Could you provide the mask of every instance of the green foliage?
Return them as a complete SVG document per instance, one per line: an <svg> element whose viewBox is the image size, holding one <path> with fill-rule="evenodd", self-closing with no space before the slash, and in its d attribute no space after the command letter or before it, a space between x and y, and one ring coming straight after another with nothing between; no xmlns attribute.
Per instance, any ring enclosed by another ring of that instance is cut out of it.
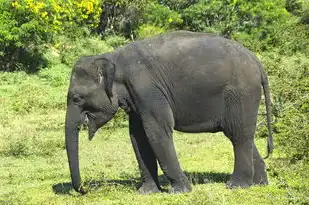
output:
<svg viewBox="0 0 309 205"><path fill-rule="evenodd" d="M19 133L19 135L15 135L9 136L6 139L3 150L0 153L1 154L8 156L21 157L27 157L32 155L39 156L50 156L52 155L58 150L64 149L64 142L60 139L50 138L50 136L44 136L43 138L39 138L32 135L26 135L25 137L25 133ZM20 136L20 134L23 134L23 137Z"/></svg>
<svg viewBox="0 0 309 205"><path fill-rule="evenodd" d="M36 71L45 66L46 66L43 56L48 44L53 42L53 37L60 33L65 33L69 36L85 34L84 26L95 27L98 23L98 16L100 13L100 1L96 0L86 1L82 0L76 1L50 0L43 1L25 0L20 0L12 1L0 0L0 47L4 49L0 53L0 59L1 61L0 70L17 70Z"/></svg>
<svg viewBox="0 0 309 205"><path fill-rule="evenodd" d="M128 42L129 44L129 40L125 38L122 36L110 35L112 36L106 36L108 37L104 38L104 40L106 43L108 45L114 48L115 48L126 45ZM105 52L104 50L103 52Z"/></svg>
<svg viewBox="0 0 309 205"><path fill-rule="evenodd" d="M234 7L228 4L224 1L215 1L210 3L210 1L202 1L187 8L182 11L183 19L184 24L183 25L184 29L194 31L214 32L218 33L223 32L223 30L227 29L227 25L230 23L230 19L232 14L234 10Z"/></svg>
<svg viewBox="0 0 309 205"><path fill-rule="evenodd" d="M26 73L21 71L19 72L0 72L0 86L13 85L18 85L22 83L22 81L28 77Z"/></svg>
<svg viewBox="0 0 309 205"><path fill-rule="evenodd" d="M145 11L145 9L149 3L153 2L155 0L103 0L103 12L101 13L99 26L96 30L98 33L104 36L111 35L122 35L128 38L133 39L135 35L135 31L140 24L140 20Z"/></svg>
<svg viewBox="0 0 309 205"><path fill-rule="evenodd" d="M303 0L286 0L286 4L285 6L286 10L294 15L300 15L302 11L302 8Z"/></svg>
<svg viewBox="0 0 309 205"><path fill-rule="evenodd" d="M140 26L137 32L137 35L139 39L144 39L148 37L151 37L157 35L161 33L164 33L165 31L164 29L153 25L143 24L144 25Z"/></svg>
<svg viewBox="0 0 309 205"><path fill-rule="evenodd" d="M301 23L308 25L309 25L309 1L305 1L305 4L304 2L303 7L301 15ZM307 29L308 31L308 26Z"/></svg>
<svg viewBox="0 0 309 205"><path fill-rule="evenodd" d="M68 84L70 77L70 75L72 68L64 64L56 64L58 65L54 65L49 68L45 68L39 71L38 75L42 80L43 81L53 87L55 87L64 86Z"/></svg>
<svg viewBox="0 0 309 205"><path fill-rule="evenodd" d="M75 64L76 60L81 56L93 55L108 52L113 50L112 46L116 43L111 40L109 41L112 45L108 45L106 41L103 41L96 37L88 38L82 38L75 40L70 39L64 36L62 36L57 39L58 43L56 45L57 47L54 52L58 54L54 55L59 55L61 63L63 63L70 66L71 67Z"/></svg>
<svg viewBox="0 0 309 205"><path fill-rule="evenodd" d="M176 11L180 11L200 1L198 0L159 0L160 4L161 4L168 7L169 8Z"/></svg>
<svg viewBox="0 0 309 205"><path fill-rule="evenodd" d="M161 28L169 29L174 28L182 24L183 21L180 14L172 10L171 10L167 7L163 6L159 4L150 4L150 6L148 6L146 10L143 18L143 22L146 24L151 24Z"/></svg>
<svg viewBox="0 0 309 205"><path fill-rule="evenodd" d="M281 113L278 117L278 121L275 124L275 128L277 133L276 137L277 137L278 144L279 149L283 151L283 153L287 156L292 160L309 160L308 148L309 146L309 125L308 112L304 113L295 109L296 108L291 108ZM301 106L305 106L308 107L309 103L309 98L307 95L307 99L304 99L303 102L300 102Z"/></svg>
<svg viewBox="0 0 309 205"><path fill-rule="evenodd" d="M43 86L43 84L39 83L40 84L35 84L32 82L27 81L21 85L19 89L14 94L13 92L11 101L12 99L10 106L12 110L16 113L23 114L34 112L37 110L45 109L46 110L50 108L62 108L64 104L66 96L57 94L52 87L48 86Z"/></svg>
<svg viewBox="0 0 309 205"><path fill-rule="evenodd" d="M251 1L237 0L233 1L229 0L215 1L206 0L190 6L182 11L183 21L183 28L194 31L210 32L214 32L229 38L241 35L246 35L254 40L260 40L272 34L272 26L277 23L283 23L289 16L288 12L285 10L284 5L281 0L269 1L265 0Z"/></svg>
<svg viewBox="0 0 309 205"><path fill-rule="evenodd" d="M296 54L292 56L282 56L272 52L270 53L263 53L262 57L263 65L267 68L271 81L271 87L273 99L275 123L274 122L275 136L275 141L279 150L291 159L309 159L308 150L309 129L308 125L309 119L309 97L308 93L309 89L309 61L307 56L303 54Z"/></svg>

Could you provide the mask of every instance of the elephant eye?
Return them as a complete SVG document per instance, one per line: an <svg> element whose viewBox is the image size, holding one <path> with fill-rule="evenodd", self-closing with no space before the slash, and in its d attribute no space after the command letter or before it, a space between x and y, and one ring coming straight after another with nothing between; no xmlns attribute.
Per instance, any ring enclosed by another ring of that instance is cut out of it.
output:
<svg viewBox="0 0 309 205"><path fill-rule="evenodd" d="M73 102L78 105L81 105L83 101L83 99L80 95L76 94L75 93L72 97Z"/></svg>

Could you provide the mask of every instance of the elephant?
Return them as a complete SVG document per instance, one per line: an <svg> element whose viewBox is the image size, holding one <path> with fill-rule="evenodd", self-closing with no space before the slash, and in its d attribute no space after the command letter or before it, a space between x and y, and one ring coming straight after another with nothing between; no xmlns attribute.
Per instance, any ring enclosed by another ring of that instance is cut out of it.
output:
<svg viewBox="0 0 309 205"><path fill-rule="evenodd" d="M271 103L268 79L258 58L250 51L239 43L213 34L184 31L174 31L145 39L132 42L111 52L89 56L81 56L76 62L72 70L67 96L67 104L65 124L65 141L72 185L75 191L84 194L88 191L82 186L79 167L78 147L79 143L79 132L82 125L87 126L89 141L93 138L97 130L113 118L118 109L123 109L128 116L129 124L129 133L138 164L141 176L141 185L137 192L144 194L150 194L162 191L158 179L158 164L171 185L169 193L179 193L190 192L192 188L191 184L180 166L175 150L173 139L173 130L190 133L223 132L233 145L234 157L234 166L232 175L226 183L227 188L233 188L237 187L246 188L252 185L267 185L268 181L265 169L265 163L258 151L254 141L254 137L262 88L265 98L268 134L267 141L267 157L273 152L273 141L271 123Z"/></svg>

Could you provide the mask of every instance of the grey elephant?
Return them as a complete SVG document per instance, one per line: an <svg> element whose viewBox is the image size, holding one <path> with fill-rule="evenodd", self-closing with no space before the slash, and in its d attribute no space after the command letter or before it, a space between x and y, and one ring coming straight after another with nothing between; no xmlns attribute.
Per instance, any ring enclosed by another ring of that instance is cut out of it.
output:
<svg viewBox="0 0 309 205"><path fill-rule="evenodd" d="M227 187L248 187L254 184L268 184L267 175L265 171L265 163L260 155L254 142L254 137L262 86L265 95L267 118L267 125L269 132L267 147L268 154L272 152L273 148L271 126L270 95L267 77L257 57L241 45L236 42L211 34L182 31L176 31L132 43L113 52L100 55L80 57L73 68L67 98L67 109L65 127L65 140L73 188L80 193L86 193L81 184L78 154L78 139L79 129L82 124L87 124L90 141L98 129L111 120L120 107L129 115L129 133L141 174L142 182L139 192L145 194L153 193L161 191L158 179L158 162L164 174L171 183L170 193L179 193L191 191L191 186L178 161L173 142L173 130L191 133L210 132L223 132L232 142L235 158L233 174L227 183Z"/></svg>

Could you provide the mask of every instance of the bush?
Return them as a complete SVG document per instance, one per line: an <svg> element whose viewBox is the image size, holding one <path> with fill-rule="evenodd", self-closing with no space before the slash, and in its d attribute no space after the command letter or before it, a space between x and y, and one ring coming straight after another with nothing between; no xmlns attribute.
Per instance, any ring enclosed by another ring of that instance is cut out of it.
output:
<svg viewBox="0 0 309 205"><path fill-rule="evenodd" d="M137 33L137 37L140 39L144 39L148 37L151 37L157 35L161 33L164 33L165 31L164 29L153 25L143 24L145 25L143 25L138 29Z"/></svg>
<svg viewBox="0 0 309 205"><path fill-rule="evenodd" d="M83 0L75 1L51 0L42 1L24 0L8 1L4 0L0 0L0 47L5 49L0 54L0 59L2 63L0 65L0 70L15 70L36 71L46 66L46 61L44 61L43 54L46 49L48 44L53 42L53 37L60 33L64 33L68 35L72 34L72 39L78 33L83 34L84 29L83 26L87 26L91 28L96 26L98 22L100 11L100 0L95 0L87 1Z"/></svg>
<svg viewBox="0 0 309 205"><path fill-rule="evenodd" d="M278 139L278 146L281 151L288 157L292 160L309 160L308 148L309 146L309 120L308 116L309 112L304 113L296 109L299 106L293 106L284 111L279 114L276 122L274 127L277 133L276 136ZM304 105L308 108L309 102L309 96L302 100L299 104Z"/></svg>
<svg viewBox="0 0 309 205"><path fill-rule="evenodd" d="M309 97L308 93L309 89L309 63L308 56L301 54L295 54L292 56L279 55L276 51L272 53L262 53L262 59L264 66L268 71L270 77L273 103L273 114L275 118L274 127L275 135L274 139L278 149L282 151L282 153L290 159L309 159L308 145L309 139Z"/></svg>
<svg viewBox="0 0 309 205"><path fill-rule="evenodd" d="M2 145L2 149L0 153L1 154L8 156L21 157L25 157L34 155L37 156L50 156L56 153L57 151L62 150L65 148L63 138L59 136L59 138L57 139L50 136L45 136L35 137L35 135L22 132L17 135L15 134L8 136L6 140L4 145Z"/></svg>
<svg viewBox="0 0 309 205"><path fill-rule="evenodd" d="M176 11L180 11L190 6L199 2L199 0L160 0L160 3L165 6L171 9Z"/></svg>
<svg viewBox="0 0 309 205"><path fill-rule="evenodd" d="M308 25L309 23L309 2L307 1L305 1L305 3L303 5L301 16L301 23L306 24ZM308 31L308 26L307 29Z"/></svg>
<svg viewBox="0 0 309 205"><path fill-rule="evenodd" d="M208 4L199 3L191 6L188 8L182 11L182 15L183 21L184 22L183 27L185 30L189 30L199 32L204 31L206 32L208 27L211 27L214 23L214 19L217 14L218 9L213 9L208 8L212 5Z"/></svg>
<svg viewBox="0 0 309 205"><path fill-rule="evenodd" d="M62 36L58 41L57 47L59 54L61 58L61 63L65 64L71 67L72 68L76 61L80 56L94 55L101 54L107 52L113 51L113 47L105 42L96 37L88 38L83 38L76 40L72 40ZM115 42L109 41L113 44Z"/></svg>
<svg viewBox="0 0 309 205"><path fill-rule="evenodd" d="M105 41L107 45L112 46L114 48L115 48L126 45L128 42L129 44L129 40L125 38L122 36L117 36L113 35L111 36L106 36L108 37L104 38L104 42Z"/></svg>
<svg viewBox="0 0 309 205"><path fill-rule="evenodd" d="M136 29L139 27L141 18L144 13L145 9L150 3L156 0L103 0L102 8L103 11L100 16L100 22L98 28L96 29L97 33L105 37L109 35L122 35L127 38L134 39Z"/></svg>
<svg viewBox="0 0 309 205"><path fill-rule="evenodd" d="M266 24L263 26L251 29L250 32L239 32L233 34L233 38L243 43L247 47L252 50L256 52L262 52L274 50L279 54L284 55L292 55L296 52L302 52L306 53L309 51L308 42L303 40L309 37L309 31L305 26L300 24L298 18L288 14L279 18L282 20L278 20L270 24Z"/></svg>
<svg viewBox="0 0 309 205"><path fill-rule="evenodd" d="M68 85L72 68L64 64L56 64L58 65L54 65L49 68L45 68L39 71L38 75L41 79L42 80L50 85L50 86L55 87L61 86Z"/></svg>
<svg viewBox="0 0 309 205"><path fill-rule="evenodd" d="M20 71L22 72L0 72L0 86L14 85L18 85L22 83L27 77L27 73Z"/></svg>
<svg viewBox="0 0 309 205"><path fill-rule="evenodd" d="M64 108L65 102L66 102L65 97L67 96L59 94L59 90L46 85L40 82L34 84L33 81L38 81L34 78L27 81L23 82L20 86L18 90L17 90L10 96L11 100L10 105L10 110L17 114L28 114L32 112L36 112L40 110L47 110L53 108L59 109Z"/></svg>
<svg viewBox="0 0 309 205"><path fill-rule="evenodd" d="M31 143L30 145L28 141L29 140L18 137L14 137L16 138L10 138L10 140L7 145L3 154L5 154L9 156L27 156L31 155Z"/></svg>
<svg viewBox="0 0 309 205"><path fill-rule="evenodd" d="M234 1L225 0L219 1L214 1L206 0L192 5L181 11L183 22L182 28L188 30L206 32L214 32L219 34L228 38L237 37L237 35L248 35L248 38L262 40L268 35L272 33L272 25L277 23L279 24L286 21L289 16L288 12L284 9L284 4L281 0L269 1L265 0L251 1L240 0Z"/></svg>
<svg viewBox="0 0 309 205"><path fill-rule="evenodd" d="M302 11L302 5L303 1L301 0L286 0L286 2L285 6L286 10L294 15L300 15Z"/></svg>
<svg viewBox="0 0 309 205"><path fill-rule="evenodd" d="M144 14L143 17L143 23L146 24L150 24L160 28L169 29L175 28L182 24L183 21L180 14L172 10L171 10L167 7L163 6L159 4L150 4L146 9Z"/></svg>

